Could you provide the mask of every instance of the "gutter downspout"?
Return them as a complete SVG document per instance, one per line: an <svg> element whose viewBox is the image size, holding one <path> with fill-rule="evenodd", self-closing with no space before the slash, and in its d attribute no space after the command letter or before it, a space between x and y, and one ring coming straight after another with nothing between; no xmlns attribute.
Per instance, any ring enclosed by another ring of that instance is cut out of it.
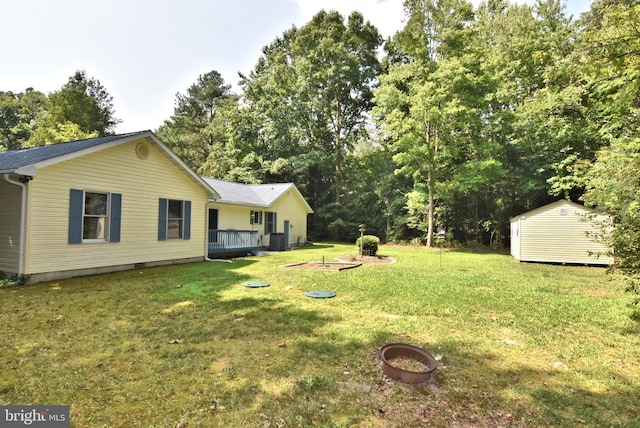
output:
<svg viewBox="0 0 640 428"><path fill-rule="evenodd" d="M28 184L24 183L10 179L8 172L3 175L4 180L8 183L21 187L21 212L19 238L20 242L19 243L18 264L17 275L19 276L24 274L24 251L26 235L26 229L25 225L26 221L26 207L27 185Z"/></svg>
<svg viewBox="0 0 640 428"><path fill-rule="evenodd" d="M208 253L209 239L209 213L210 205L216 201L214 200L209 200L205 205L205 216L206 222L205 220L206 229L205 227L206 232L205 247L205 255L204 260L207 261L223 262L228 263L232 263L232 260L222 259L212 259L208 257L209 251Z"/></svg>

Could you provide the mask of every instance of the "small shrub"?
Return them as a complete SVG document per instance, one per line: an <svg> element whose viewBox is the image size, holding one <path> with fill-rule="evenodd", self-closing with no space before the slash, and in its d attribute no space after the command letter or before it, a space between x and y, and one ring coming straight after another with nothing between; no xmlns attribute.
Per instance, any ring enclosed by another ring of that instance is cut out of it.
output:
<svg viewBox="0 0 640 428"><path fill-rule="evenodd" d="M4 279L0 279L0 288L2 288L15 285L15 284L12 280L7 278L2 278Z"/></svg>
<svg viewBox="0 0 640 428"><path fill-rule="evenodd" d="M7 287L18 286L22 286L26 285L29 279L29 276L24 274L20 275L15 275L9 276L3 272L0 272L0 288Z"/></svg>
<svg viewBox="0 0 640 428"><path fill-rule="evenodd" d="M422 237L415 237L409 241L409 245L416 246L422 246L426 244L426 240Z"/></svg>
<svg viewBox="0 0 640 428"><path fill-rule="evenodd" d="M379 243L380 245L380 240L377 236L369 235L364 235L363 237L356 240L356 245L360 251L362 248L362 255L370 256L374 256L377 254Z"/></svg>

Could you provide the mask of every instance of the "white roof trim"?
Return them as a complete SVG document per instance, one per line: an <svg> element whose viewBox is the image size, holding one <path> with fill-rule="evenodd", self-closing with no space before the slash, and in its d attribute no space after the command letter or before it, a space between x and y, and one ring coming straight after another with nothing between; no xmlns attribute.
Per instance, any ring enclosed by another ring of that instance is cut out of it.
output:
<svg viewBox="0 0 640 428"><path fill-rule="evenodd" d="M120 145L141 139L148 138L152 140L172 161L186 172L201 186L208 192L213 200L219 199L220 195L207 183L198 175L194 172L174 153L151 131L146 131L130 135L108 142L49 159L19 168L16 172L25 175L35 176L35 170L73 159ZM26 171L33 172L33 174L24 174L18 171Z"/></svg>

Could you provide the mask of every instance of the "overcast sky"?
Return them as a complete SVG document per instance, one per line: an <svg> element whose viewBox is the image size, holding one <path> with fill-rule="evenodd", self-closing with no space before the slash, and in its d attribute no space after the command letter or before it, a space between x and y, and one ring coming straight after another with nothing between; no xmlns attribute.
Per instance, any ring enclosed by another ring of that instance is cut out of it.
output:
<svg viewBox="0 0 640 428"><path fill-rule="evenodd" d="M116 117L123 121L117 128L118 133L157 129L173 112L176 92L182 93L202 75L212 70L219 71L227 83L235 86L238 82L238 72L248 73L257 62L262 48L293 25L300 27L321 9L338 11L345 17L357 9L387 38L402 27L404 17L401 0L86 0L0 0L0 91L22 92L29 87L47 93L60 89L76 70L85 70L88 76L97 78L113 97ZM576 17L589 9L590 0L567 0L568 12Z"/></svg>

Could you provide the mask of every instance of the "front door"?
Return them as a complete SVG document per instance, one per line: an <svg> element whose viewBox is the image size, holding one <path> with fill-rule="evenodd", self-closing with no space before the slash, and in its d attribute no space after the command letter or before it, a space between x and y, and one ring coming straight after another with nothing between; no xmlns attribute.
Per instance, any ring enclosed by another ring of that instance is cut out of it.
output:
<svg viewBox="0 0 640 428"><path fill-rule="evenodd" d="M218 229L218 209L209 209L208 227L209 231L209 243L213 243L218 241L217 237L217 233L212 232L213 230Z"/></svg>
<svg viewBox="0 0 640 428"><path fill-rule="evenodd" d="M284 223L284 247L285 249L289 248L289 244L290 226L290 222L289 220L285 220Z"/></svg>

